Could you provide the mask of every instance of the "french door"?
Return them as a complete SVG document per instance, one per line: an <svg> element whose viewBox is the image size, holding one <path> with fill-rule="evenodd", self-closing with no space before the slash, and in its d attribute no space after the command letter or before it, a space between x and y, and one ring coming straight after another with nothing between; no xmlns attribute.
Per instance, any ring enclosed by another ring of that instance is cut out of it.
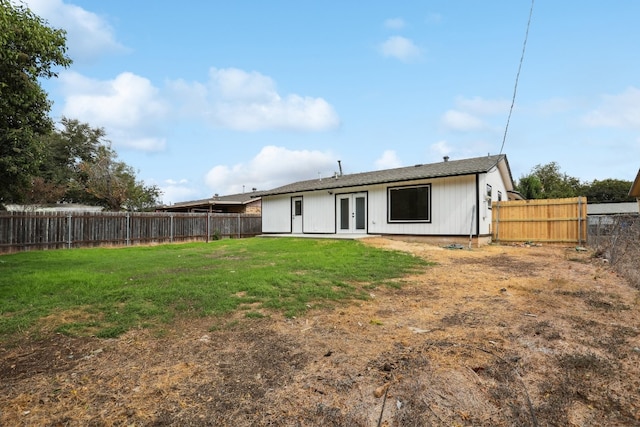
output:
<svg viewBox="0 0 640 427"><path fill-rule="evenodd" d="M366 232L367 214L367 197L366 193L353 193L351 194L342 194L337 196L337 216L336 220L338 233L361 233Z"/></svg>

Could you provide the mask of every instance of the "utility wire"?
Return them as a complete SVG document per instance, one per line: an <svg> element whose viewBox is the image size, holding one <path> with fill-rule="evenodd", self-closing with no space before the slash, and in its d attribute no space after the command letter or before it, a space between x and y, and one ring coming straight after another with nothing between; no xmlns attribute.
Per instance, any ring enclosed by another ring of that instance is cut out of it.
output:
<svg viewBox="0 0 640 427"><path fill-rule="evenodd" d="M519 78L524 58L528 36L534 4L534 0L532 0L526 30L522 51L515 82L512 100L505 128L501 148L499 154L502 154L506 139L510 120L515 102Z"/></svg>

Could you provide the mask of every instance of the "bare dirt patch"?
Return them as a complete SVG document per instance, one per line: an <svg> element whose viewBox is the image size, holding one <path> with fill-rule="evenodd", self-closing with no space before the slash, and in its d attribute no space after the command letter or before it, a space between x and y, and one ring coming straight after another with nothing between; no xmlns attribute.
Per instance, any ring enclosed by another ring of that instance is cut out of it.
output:
<svg viewBox="0 0 640 427"><path fill-rule="evenodd" d="M265 318L192 319L176 323L161 336L149 330L133 330L117 339L75 338L54 334L39 341L0 346L0 425L15 426L361 426L387 426L640 425L640 293L588 253L578 253L573 248L498 246L469 250L446 250L435 246L382 239L366 239L367 244L410 252L438 264L417 274L399 279L395 285L371 290L371 299L287 319L275 314Z"/></svg>

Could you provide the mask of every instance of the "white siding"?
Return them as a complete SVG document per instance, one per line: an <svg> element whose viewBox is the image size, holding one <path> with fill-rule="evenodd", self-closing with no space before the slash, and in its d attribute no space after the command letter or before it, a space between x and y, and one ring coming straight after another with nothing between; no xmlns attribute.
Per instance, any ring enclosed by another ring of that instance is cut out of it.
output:
<svg viewBox="0 0 640 427"><path fill-rule="evenodd" d="M335 196L326 190L309 193L303 193L303 233L335 233Z"/></svg>
<svg viewBox="0 0 640 427"><path fill-rule="evenodd" d="M262 233L287 233L291 232L291 196L287 195L281 196L271 196L262 198Z"/></svg>
<svg viewBox="0 0 640 427"><path fill-rule="evenodd" d="M408 182L399 184L386 184L369 188L369 233L376 234L441 235L468 235L470 231L472 214L475 216L475 176L461 176ZM431 184L431 223L387 223L387 188L402 185L414 185L417 184Z"/></svg>
<svg viewBox="0 0 640 427"><path fill-rule="evenodd" d="M335 196L327 191L293 194L278 196L267 196L262 198L262 229L263 233L291 233L291 201L292 197L302 197L303 207L303 218L302 229L303 233L335 233Z"/></svg>
<svg viewBox="0 0 640 427"><path fill-rule="evenodd" d="M480 204L481 208L480 213L480 224L479 235L486 235L491 234L491 225L492 217L491 202L498 202L498 192L500 192L502 196L502 201L508 201L508 196L507 191L499 169L496 167L486 174L481 174L479 177L480 199ZM485 197L487 184L491 185L492 189L491 199L486 199Z"/></svg>

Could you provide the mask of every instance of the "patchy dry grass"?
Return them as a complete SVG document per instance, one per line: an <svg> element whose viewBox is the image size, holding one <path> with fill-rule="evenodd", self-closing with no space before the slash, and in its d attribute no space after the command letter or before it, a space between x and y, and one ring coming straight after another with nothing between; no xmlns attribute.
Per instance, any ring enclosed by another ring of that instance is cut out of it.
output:
<svg viewBox="0 0 640 427"><path fill-rule="evenodd" d="M451 251L432 246L371 238L368 245L408 252L437 264L406 275L389 286L382 282L367 288L369 298L333 308L314 308L292 318L276 314L261 318L253 307L221 317L178 318L160 337L148 329L132 329L115 339L75 338L58 334L22 341L18 347L0 348L0 425L188 426L377 426L423 426L427 425L492 426L537 425L640 426L640 292L590 254L562 248L494 246L471 250Z"/></svg>

